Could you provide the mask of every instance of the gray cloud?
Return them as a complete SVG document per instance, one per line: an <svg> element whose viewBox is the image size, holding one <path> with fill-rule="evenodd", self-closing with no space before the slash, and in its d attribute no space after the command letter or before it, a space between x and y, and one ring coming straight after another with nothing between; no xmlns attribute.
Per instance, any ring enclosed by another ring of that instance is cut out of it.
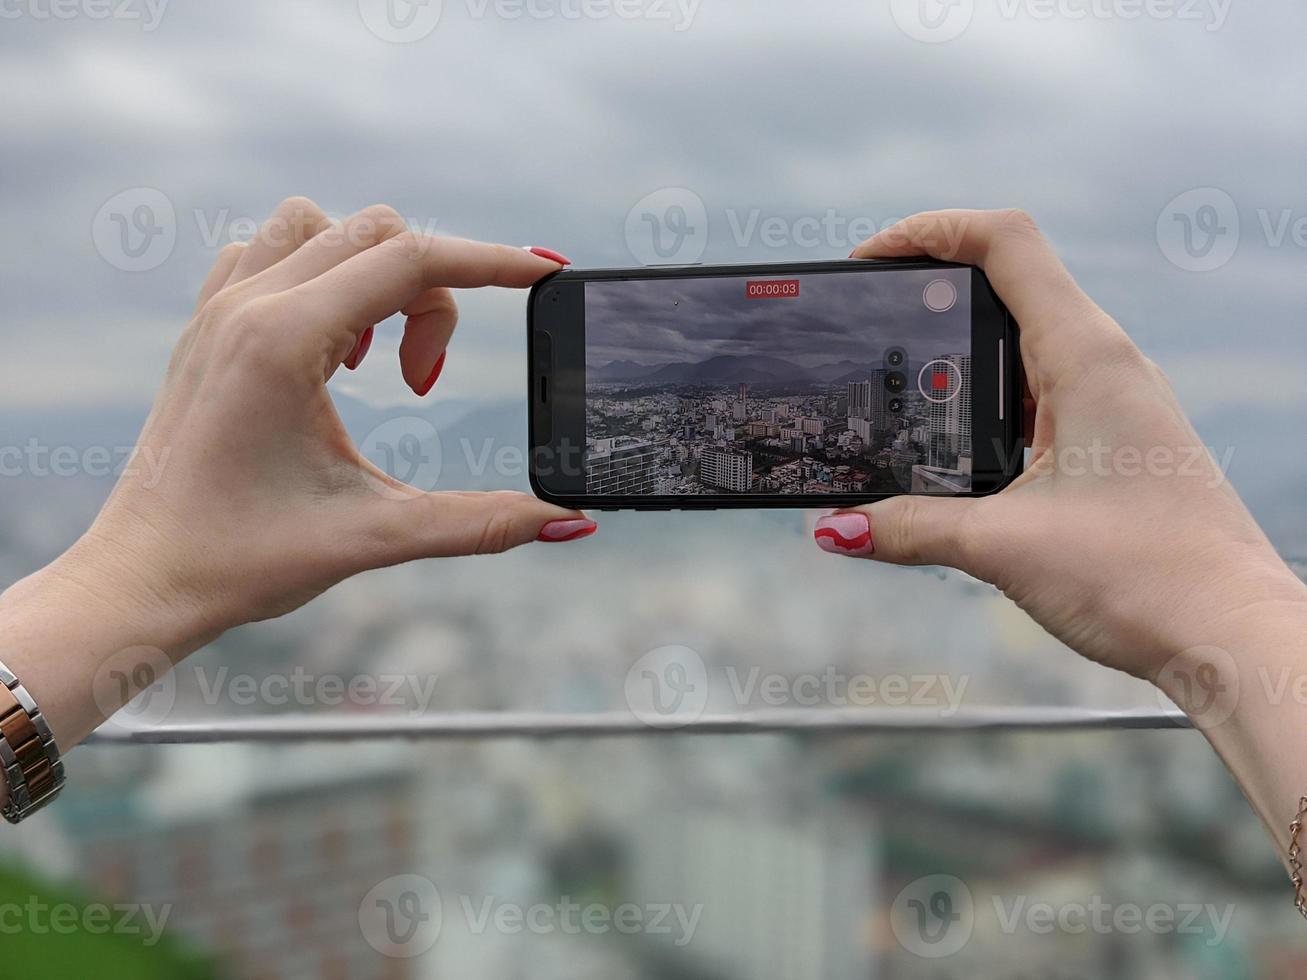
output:
<svg viewBox="0 0 1307 980"><path fill-rule="evenodd" d="M959 302L946 314L929 313L922 303L922 290L929 281L945 277L954 280L961 296L967 296L969 274L964 270L943 272L904 270L855 274L800 276L800 295L782 299L745 299L744 279L735 277L591 284L587 285L586 340L588 361L595 366L622 359L641 363L696 362L721 354L754 354L776 357L807 366L848 359L861 364L879 363L887 347L902 345L913 359L923 360L942 353L967 350L970 345L969 303Z"/></svg>
<svg viewBox="0 0 1307 980"><path fill-rule="evenodd" d="M624 221L634 203L659 187L688 187L705 202L709 224L704 261L819 259L847 254L840 240L740 239L732 227L754 213L786 225L827 214L879 224L918 208L1020 205L1035 213L1084 285L1172 375L1204 434L1260 433L1235 460L1233 476L1264 514L1286 505L1286 488L1307 478L1301 450L1263 459L1257 446L1303 447L1300 420L1307 396L1258 391L1258 367L1306 360L1304 246L1268 238L1262 217L1304 216L1301 167L1307 152L1300 39L1307 34L1307 6L1234 1L1220 30L1182 21L1003 18L998 5L978 4L974 23L956 41L924 45L897 29L886 5L845 0L799 6L703 0L688 31L651 21L479 17L467 0L446 0L439 27L415 44L387 44L365 28L357 5L235 0L218 5L169 3L155 32L126 21L6 19L0 32L0 86L6 94L0 164L1 407L147 404L208 264L238 218L258 220L286 195L305 192L337 214L383 199L420 223L452 233L560 249L582 265L630 265ZM517 370L490 370L522 359L521 297L470 298L445 381L459 397L509 400ZM117 192L141 186L162 190L177 213L177 244L165 262L147 272L120 272L95 252L90 231L95 212ZM1178 193L1210 185L1231 194L1242 226L1238 252L1218 271L1196 274L1174 266L1157 247L1157 218ZM406 400L393 359L396 327L387 323L365 371L340 383L373 404Z"/></svg>

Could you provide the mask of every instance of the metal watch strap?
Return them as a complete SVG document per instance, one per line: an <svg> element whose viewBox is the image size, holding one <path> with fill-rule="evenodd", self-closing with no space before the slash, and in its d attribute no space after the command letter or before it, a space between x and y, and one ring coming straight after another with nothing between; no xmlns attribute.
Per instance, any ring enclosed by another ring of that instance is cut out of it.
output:
<svg viewBox="0 0 1307 980"><path fill-rule="evenodd" d="M65 784L64 768L50 728L34 700L12 672L0 662L0 766L9 787L9 799L0 814L11 823L18 823L54 799Z"/></svg>

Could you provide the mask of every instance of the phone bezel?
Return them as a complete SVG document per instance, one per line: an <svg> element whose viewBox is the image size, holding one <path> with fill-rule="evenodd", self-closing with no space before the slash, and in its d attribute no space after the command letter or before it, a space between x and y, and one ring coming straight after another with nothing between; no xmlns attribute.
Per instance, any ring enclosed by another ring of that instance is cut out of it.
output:
<svg viewBox="0 0 1307 980"><path fill-rule="evenodd" d="M968 268L972 270L973 489L959 494L931 493L931 497L982 496L1000 491L1020 474L1024 460L1021 427L1022 380L1017 325L978 267L921 258L878 260L856 260L564 270L543 279L532 288L528 300L528 397L529 481L535 495L560 506L598 510L659 510L848 507L904 494L894 493L812 494L593 495L584 493L585 399L585 341L584 292L586 282L724 277L767 277L820 274L873 274L908 269ZM547 476L540 469L541 460L560 461ZM973 383L983 377L997 378L994 385Z"/></svg>

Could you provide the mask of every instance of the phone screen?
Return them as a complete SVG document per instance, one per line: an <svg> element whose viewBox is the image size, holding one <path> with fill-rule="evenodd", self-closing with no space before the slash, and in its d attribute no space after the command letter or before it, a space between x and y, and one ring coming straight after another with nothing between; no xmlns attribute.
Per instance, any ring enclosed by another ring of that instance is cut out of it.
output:
<svg viewBox="0 0 1307 980"><path fill-rule="evenodd" d="M814 273L780 277L721 276L585 282L585 490L587 495L668 496L752 494L803 495L866 493L966 493L972 489L972 276L967 268L868 270L865 274Z"/></svg>

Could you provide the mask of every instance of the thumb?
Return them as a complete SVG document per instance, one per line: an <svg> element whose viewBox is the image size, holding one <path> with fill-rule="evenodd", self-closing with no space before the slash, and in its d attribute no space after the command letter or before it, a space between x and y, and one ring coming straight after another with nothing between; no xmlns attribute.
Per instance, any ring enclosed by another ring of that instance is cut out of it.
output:
<svg viewBox="0 0 1307 980"><path fill-rule="evenodd" d="M815 542L824 550L832 553L907 565L945 565L969 571L971 552L965 526L977 500L947 497L898 496L857 508L835 512L819 519L814 530Z"/></svg>
<svg viewBox="0 0 1307 980"><path fill-rule="evenodd" d="M415 492L411 498L382 500L373 505L369 523L373 545L368 556L370 565L385 566L430 557L447 557L480 554L496 554L533 541L557 543L573 541L592 535L598 526L583 513L548 504L529 495L515 492Z"/></svg>

